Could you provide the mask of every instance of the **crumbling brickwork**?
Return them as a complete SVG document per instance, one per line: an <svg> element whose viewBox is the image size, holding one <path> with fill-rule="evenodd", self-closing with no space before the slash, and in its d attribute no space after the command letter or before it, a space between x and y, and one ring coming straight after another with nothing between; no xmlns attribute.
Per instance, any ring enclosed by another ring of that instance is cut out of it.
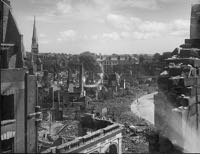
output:
<svg viewBox="0 0 200 154"><path fill-rule="evenodd" d="M159 90L158 94L154 96L155 110L155 124L161 135L170 138L171 142L183 148L188 152L194 152L193 149L188 149L186 144L190 144L188 141L190 137L186 135L188 131L194 132L199 130L199 116L200 110L199 106L200 98L200 45L198 41L200 40L199 29L199 20L200 4L196 4L192 6L191 20L191 24L190 39L186 39L184 44L174 50L171 55L171 58L167 59L165 68L158 78L158 84ZM199 144L195 142L191 144Z"/></svg>

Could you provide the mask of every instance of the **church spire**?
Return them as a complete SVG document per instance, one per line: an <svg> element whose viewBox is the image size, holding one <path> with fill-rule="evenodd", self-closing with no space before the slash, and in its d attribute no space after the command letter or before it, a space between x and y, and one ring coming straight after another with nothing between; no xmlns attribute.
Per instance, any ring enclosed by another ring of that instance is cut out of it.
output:
<svg viewBox="0 0 200 154"><path fill-rule="evenodd" d="M30 51L37 54L39 52L38 47L38 41L36 27L36 20L34 15L34 20L33 29L32 42L32 51Z"/></svg>
<svg viewBox="0 0 200 154"><path fill-rule="evenodd" d="M37 43L37 35L36 28L36 24L35 15L34 17L34 21L33 30L32 43Z"/></svg>
<svg viewBox="0 0 200 154"><path fill-rule="evenodd" d="M32 41L31 49L32 57L32 59L31 60L33 73L35 73L39 71L42 71L43 69L43 65L39 57L39 53L38 42L37 36L36 25L36 20L34 16L33 32Z"/></svg>

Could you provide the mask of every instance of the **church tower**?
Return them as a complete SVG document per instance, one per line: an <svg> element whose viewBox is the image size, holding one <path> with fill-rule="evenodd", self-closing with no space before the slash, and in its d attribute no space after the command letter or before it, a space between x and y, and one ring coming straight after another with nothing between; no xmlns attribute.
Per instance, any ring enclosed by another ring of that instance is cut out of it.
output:
<svg viewBox="0 0 200 154"><path fill-rule="evenodd" d="M32 56L31 61L33 74L37 73L35 72L39 72L43 71L43 66L40 58L39 57L39 48L37 35L36 26L36 20L34 16L33 32L32 39L31 52Z"/></svg>

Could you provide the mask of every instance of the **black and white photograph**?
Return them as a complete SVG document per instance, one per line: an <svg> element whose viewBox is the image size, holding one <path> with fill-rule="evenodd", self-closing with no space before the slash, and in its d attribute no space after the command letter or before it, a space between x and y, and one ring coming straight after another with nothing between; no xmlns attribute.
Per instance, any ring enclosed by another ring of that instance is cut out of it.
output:
<svg viewBox="0 0 200 154"><path fill-rule="evenodd" d="M83 153L87 154L98 153L112 154L141 153L157 154L166 153L180 154L185 153L200 153L200 0L0 0L0 112L1 128L0 153Z"/></svg>

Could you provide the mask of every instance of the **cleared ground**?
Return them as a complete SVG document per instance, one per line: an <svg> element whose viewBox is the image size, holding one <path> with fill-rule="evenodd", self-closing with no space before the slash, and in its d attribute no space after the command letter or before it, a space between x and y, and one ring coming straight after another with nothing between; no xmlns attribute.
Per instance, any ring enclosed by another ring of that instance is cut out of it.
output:
<svg viewBox="0 0 200 154"><path fill-rule="evenodd" d="M148 94L141 97L135 100L131 105L131 111L138 116L152 123L153 125L154 123L154 104L153 100L154 96L157 92L153 92L155 93Z"/></svg>

